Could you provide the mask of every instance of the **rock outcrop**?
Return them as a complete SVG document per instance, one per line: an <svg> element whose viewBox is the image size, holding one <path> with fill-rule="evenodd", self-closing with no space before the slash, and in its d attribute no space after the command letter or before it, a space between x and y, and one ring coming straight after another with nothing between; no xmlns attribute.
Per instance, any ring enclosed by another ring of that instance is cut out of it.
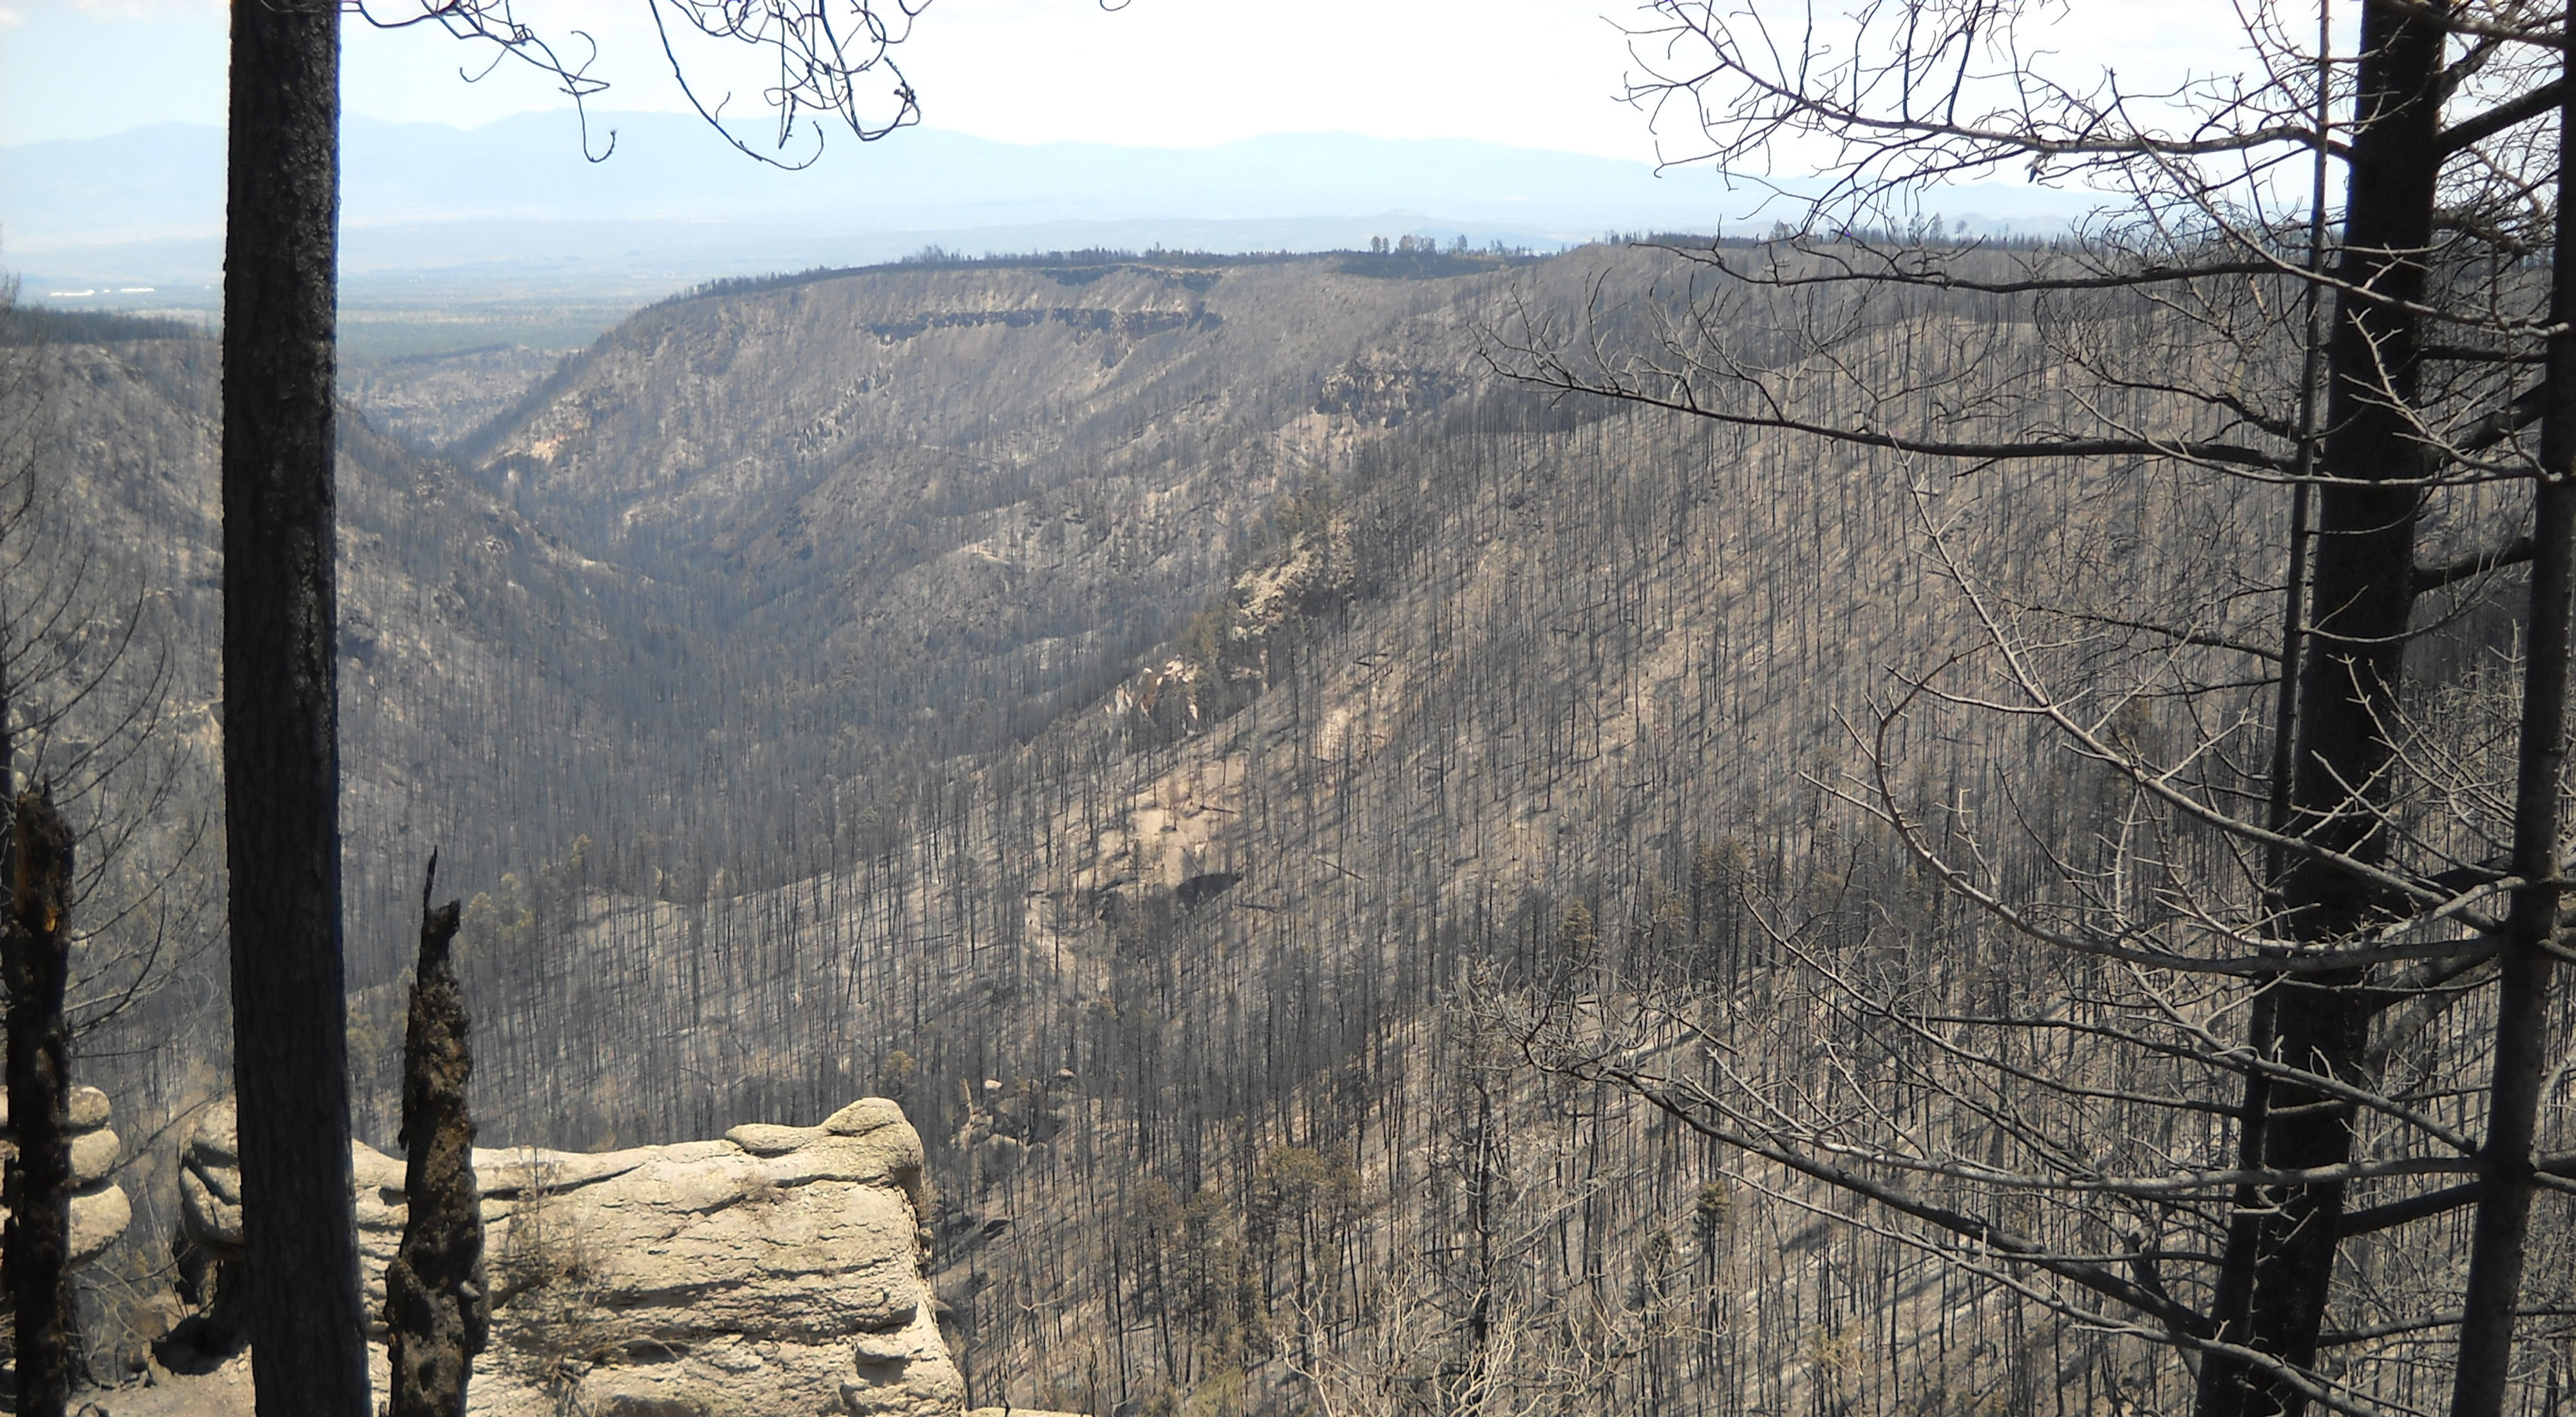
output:
<svg viewBox="0 0 2576 1417"><path fill-rule="evenodd" d="M475 1366L469 1410L501 1417L550 1417L565 1406L604 1417L714 1417L734 1413L846 1414L850 1417L961 1417L964 1384L940 1335L924 1270L927 1199L921 1142L895 1102L871 1098L852 1103L815 1127L745 1124L714 1140L602 1153L476 1148L493 1296L491 1346ZM182 1227L189 1240L219 1262L240 1255L239 1175L228 1106L208 1110L182 1151ZM381 1343L385 1272L406 1223L403 1164L361 1143L352 1149L356 1204L373 1336ZM379 1387L386 1376L381 1347L375 1351Z"/></svg>
<svg viewBox="0 0 2576 1417"><path fill-rule="evenodd" d="M242 1256L239 1159L236 1149L236 1113L229 1098L206 1107L192 1125L181 1148L179 1172L181 1235L201 1253L218 1264L238 1263Z"/></svg>
<svg viewBox="0 0 2576 1417"><path fill-rule="evenodd" d="M70 1126L73 1195L70 1207L69 1266L76 1268L92 1262L123 1236L131 1221L130 1199L112 1177L121 1155L121 1141L110 1126L112 1108L108 1095L93 1086L74 1086L67 1097ZM0 1103L0 1154L15 1158L4 1100Z"/></svg>

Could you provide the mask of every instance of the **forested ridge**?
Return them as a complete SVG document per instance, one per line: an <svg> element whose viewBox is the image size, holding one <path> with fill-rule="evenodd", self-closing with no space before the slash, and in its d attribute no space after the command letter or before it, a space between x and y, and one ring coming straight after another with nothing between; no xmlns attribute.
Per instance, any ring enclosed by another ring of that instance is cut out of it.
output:
<svg viewBox="0 0 2576 1417"><path fill-rule="evenodd" d="M1876 760L1927 822L1968 801L2027 830L1989 862L2002 894L2044 900L2117 829L2123 794L2019 720L1929 713L1868 738L1890 698L1980 640L1962 580L2044 625L2069 672L2123 685L2138 657L2203 654L2265 633L2277 486L2075 457L1930 472L1912 459L1549 390L1515 378L1511 333L1554 319L1645 348L1694 295L1692 266L1669 250L1593 247L1544 262L1138 258L891 268L702 293L651 308L509 398L422 364L353 376L342 450L344 821L360 1134L391 1145L406 912L430 846L469 899L458 957L477 1031L476 1110L488 1141L586 1148L706 1135L744 1119L810 1123L863 1091L900 1098L929 1138L943 1208L935 1261L977 1400L1097 1411L1421 1411L1469 1374L1497 1411L2094 1411L2169 1404L2177 1378L2149 1346L1996 1291L1882 1230L1822 1223L1830 1195L1700 1139L1624 1090L1529 1067L1529 1001L1695 1000L1759 1057L1700 1061L1785 1086L1834 1074L1858 1008L1837 969L1885 970L1924 1000L2080 996L2091 986L1969 911L1855 803ZM180 330L55 331L53 468L112 560L161 589L184 688L172 726L205 736L213 711L212 349ZM220 971L206 957L93 1043L87 1068L138 1119L178 1116L221 1077ZM2517 646L2513 570L2487 570L2428 602L2409 695L2425 736L2490 749L2493 687ZM2350 1332L2399 1319L2454 1245L2411 1231L2346 1266L2334 1321ZM1917 311L1987 371L2046 356L2012 302L1958 293ZM1908 369L1917 413L1943 399L1905 327L1855 335L1842 370ZM2518 514L2500 489L2428 516L2431 549L2465 556ZM1863 423L1905 413L1818 372L1800 416ZM2104 1109L2150 1150L2207 1146L2192 1117ZM2117 723L2142 744L2208 729L2146 694ZM2533 1301L2560 1304L2576 1259L2548 1220ZM2110 297L2099 338L2153 347L2171 328ZM2359 1340L2380 1390L2404 1400L2418 1369ZM470 433L419 411L445 398L500 412ZM2456 1019L2427 1048L2475 1051L2473 1020Z"/></svg>

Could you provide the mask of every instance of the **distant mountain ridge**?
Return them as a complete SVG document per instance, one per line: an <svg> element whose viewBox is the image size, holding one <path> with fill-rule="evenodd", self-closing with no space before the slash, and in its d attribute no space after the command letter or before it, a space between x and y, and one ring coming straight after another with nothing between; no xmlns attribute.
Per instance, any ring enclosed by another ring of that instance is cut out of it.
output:
<svg viewBox="0 0 2576 1417"><path fill-rule="evenodd" d="M912 129L866 147L844 138L808 170L790 173L745 160L684 114L592 114L589 152L615 147L605 161L588 160L583 127L567 112L524 114L473 129L350 118L344 128L344 266L351 276L471 270L516 281L690 280L807 265L879 261L934 241L971 250L1158 244L1226 249L1314 248L1412 232L1546 247L1582 241L1609 229L1708 230L1762 220L1766 188L1698 167L1657 171L1650 164L1456 139L1390 139L1331 132L1267 135L1199 149L1002 143L935 129ZM218 267L225 137L218 127L162 124L101 138L0 147L0 262L64 279L207 281ZM1957 213L1991 226L2063 221L2082 205L2061 194L1999 187L1961 190Z"/></svg>

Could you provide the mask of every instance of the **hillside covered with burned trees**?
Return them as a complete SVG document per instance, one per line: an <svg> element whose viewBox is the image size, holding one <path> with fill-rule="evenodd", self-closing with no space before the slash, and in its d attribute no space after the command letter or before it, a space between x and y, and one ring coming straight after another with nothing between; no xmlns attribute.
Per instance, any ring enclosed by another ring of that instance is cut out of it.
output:
<svg viewBox="0 0 2576 1417"><path fill-rule="evenodd" d="M940 1214L934 1261L975 1401L1113 1413L2114 1412L2187 1406L2192 1378L2157 1336L1923 1238L1667 1106L1674 1077L1897 1175L1873 1125L2006 1171L2069 1117L2204 1209L2225 1202L2228 1098L2080 1047L1999 1042L1947 1020L2033 1011L2078 1031L2135 1025L2138 989L2225 1051L2233 1006L2151 966L2039 950L1900 839L1929 837L1980 891L2066 922L2114 898L2158 928L2201 905L2171 883L2237 859L2223 832L2160 825L2116 756L2070 754L2030 712L1984 713L1982 689L1923 703L1922 683L2027 644L2103 743L2202 764L2199 785L2261 796L2270 636L2278 640L2284 486L2187 461L2069 455L1958 465L1583 392L1680 347L1716 259L1819 271L1850 252L1679 240L1552 257L1076 258L916 265L746 283L657 304L521 389L427 362L353 372L342 456L344 815L360 1135L392 1146L409 906L430 847L468 899L458 958L476 1028L475 1109L486 1144L592 1148L704 1136L749 1116L806 1124L866 1091L900 1099L929 1139ZM213 697L212 350L169 330L56 337L48 465L115 561L164 596L177 709L202 756ZM2505 756L2522 572L2487 557L2527 515L2510 485L2479 485L2422 510L2421 561L2465 568L2427 591L2405 659L2409 788L2475 832ZM2068 314L1973 291L1922 292L1900 322L1850 322L1825 360L1786 335L1833 322L1800 287L1756 287L1729 316L1760 335L1800 418L1854 427L1937 414L1954 387L2049 365ZM2446 1381L2417 1321L2442 1305L2467 1211L2348 1241L2328 1307L2326 1369L2386 1411L2426 1406ZM91 1036L83 1065L146 1135L220 1087L220 969L184 951L159 994ZM2001 1213L2068 1259L2190 1283L2196 1221L2118 1192L2107 1220L2075 1188L2028 1187ZM2474 1003L2389 1041L2403 1107L2459 1123L2482 1024ZM2194 343L2169 309L2120 290L2090 300L2083 337L2223 379L2230 351ZM2563 1200L2543 1202L2525 1302L2570 1307ZM468 433L421 413L424 388L498 413ZM2039 1099L1959 1075L1968 1062L2084 1092ZM2556 1391L2565 1342L2528 1341L2530 1391ZM2048 251L1959 251L1967 270L2001 274ZM2564 1085L2546 1098L2546 1149L2569 1149Z"/></svg>

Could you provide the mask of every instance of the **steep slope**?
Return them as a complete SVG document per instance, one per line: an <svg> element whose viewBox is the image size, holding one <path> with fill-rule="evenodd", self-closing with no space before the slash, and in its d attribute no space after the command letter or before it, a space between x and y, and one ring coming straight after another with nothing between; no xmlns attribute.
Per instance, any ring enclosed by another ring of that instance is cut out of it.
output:
<svg viewBox="0 0 2576 1417"><path fill-rule="evenodd" d="M720 863L737 874L801 841L840 841L922 762L1005 747L1105 693L1142 651L1175 633L1223 582L1230 555L1274 501L1325 474L1361 421L1317 414L1320 383L1367 352L1383 383L1458 388L1468 346L1412 328L1426 319L1454 337L1453 301L1499 263L1458 261L1447 280L1384 279L1362 258L1069 264L874 271L685 299L644 312L459 450L496 494L587 553L689 591L696 625L726 642L726 689L668 705L674 734L725 745L736 756L709 780L668 780L643 811L722 824L704 834L757 847ZM1380 429L1403 414L1400 401L1366 419Z"/></svg>
<svg viewBox="0 0 2576 1417"><path fill-rule="evenodd" d="M1666 252L1594 250L1548 263L1148 258L894 269L764 282L655 306L546 379L441 464L353 428L347 466L352 861L364 886L351 937L393 937L429 837L448 847L471 901L462 962L477 1019L477 1109L492 1143L594 1148L666 1140L752 1117L808 1124L859 1091L901 1096L932 1140L940 1291L963 1326L975 1398L1099 1411L1409 1411L1462 1373L1509 1369L1530 1405L1667 1412L1952 1409L1983 1393L2129 1384L2138 1349L1963 1293L1895 1240L1813 1225L1815 1198L1732 1162L1612 1093L1533 1077L1498 1014L1571 979L1689 997L1789 1036L1792 1073L1832 1013L1790 987L1795 940L1830 939L1978 991L2041 985L1834 798L1892 692L1979 641L1930 536L2015 615L2060 616L2076 668L2163 642L2124 626L2140 605L2222 637L2261 634L2278 489L2196 474L2154 480L2041 459L1937 479L1896 453L1848 452L1541 392L1491 375L1492 330L1599 331L1614 354L1644 351L1689 293L1691 269ZM2105 784L2012 723L1927 711L1888 741L1909 803L1995 802L2041 844L1994 862L2019 890L2089 847ZM184 487L205 476L204 368L108 350L72 396L103 440L132 419ZM1864 417L1851 383L1817 379L1814 418ZM390 988L352 1006L389 1058ZM375 1140L388 1140L388 1076L361 1078ZM1864 375L1887 353L1864 328L1843 352ZM2028 351L2008 323L1966 349Z"/></svg>
<svg viewBox="0 0 2576 1417"><path fill-rule="evenodd" d="M894 365L877 438L805 480L776 430L828 426L805 391L816 377L765 353L745 378L770 446L717 429L731 337L599 356L495 444L527 507L694 585L720 565L744 628L794 610L854 685L920 714L954 700L918 689L955 668L907 638L956 619L947 653L1059 714L1041 732L917 732L864 710L833 721L913 769L870 804L864 851L779 881L737 874L703 893L644 888L593 860L549 862L488 915L482 996L500 1002L488 1098L500 1124L585 1144L704 1125L723 1107L803 1118L855 1085L907 1091L951 1145L934 1155L947 1203L942 1292L969 1323L975 1372L1017 1374L1019 1403L1284 1410L1328 1368L1391 1373L1460 1360L1478 1295L1508 1306L1551 1362L1589 1350L1601 1368L1531 1378L1611 1391L1645 1411L1781 1408L1819 1390L1800 1360L1854 1308L1894 1304L1830 1285L1859 1270L1902 1292L1927 1331L1954 1300L1922 1260L1814 1237L1791 1196L1749 1197L1718 1157L1611 1101L1515 1076L1475 1005L1507 988L1595 968L1765 996L1780 963L1743 903L1749 890L1823 894L1829 914L1927 910L1924 888L1822 790L1843 778L1892 676L1941 662L1975 639L1921 550L1926 526L2015 601L2111 611L2180 597L2213 563L2260 575L2264 491L2215 478L2120 486L2098 468L2033 462L1924 487L1900 457L1821 450L1705 423L1555 400L1484 376L1477 330L1527 315L1566 328L1588 307L1634 300L1639 327L1668 315L1686 271L1658 252L1594 253L1387 300L1355 341L1309 339L1294 383L1219 338L1253 319L1206 294L1223 322L1150 335L1111 367L1033 283L876 323L945 376L923 393ZM1010 656L1043 639L1009 617L1089 583L1159 606L1161 642L1105 689L1050 698ZM1931 724L1898 739L1924 802L2016 783L2015 810L2040 822L2083 821L2093 784L1992 725ZM1187 554L1055 559L1043 492L1091 447L1123 516L1164 517ZM783 506L855 534L921 505L943 476L1005 504L932 517L924 554L890 563L816 537L811 558L753 549L802 543ZM1366 288L1321 268L1262 267L1265 300L1329 313ZM1973 1306L1957 1317L1987 1356L1956 1369L1963 1385L1994 1380L2009 1312ZM689 317L707 332L778 319L775 291ZM1138 272L1135 306L1197 323L1165 279ZM891 275L818 283L806 303L905 288ZM1021 341L1057 360L1061 401L1037 398ZM2175 600L2177 620L2260 616L2259 605ZM1857 1381L1897 1383L1918 1357L1893 1343ZM932 433L973 428L963 460L926 466ZM1214 367L1194 402L1166 392L1197 360ZM1964 953L1975 936L1955 924L1915 946ZM833 759L817 783L838 790L864 756ZM976 360L1014 371L999 388L975 384ZM1449 1316L1419 1329L1391 1327L1391 1311Z"/></svg>
<svg viewBox="0 0 2576 1417"><path fill-rule="evenodd" d="M610 757L633 736L600 699L584 691L617 646L655 632L654 586L570 552L447 467L412 456L352 414L344 417L340 467L343 814L352 984L373 986L401 967L425 857L439 846L453 879L490 880L520 851L522 825L545 822L561 777L535 768L568 756ZM165 676L141 758L153 769L148 791L121 785L100 806L143 811L142 855L102 888L93 915L140 898L149 908L117 917L101 956L148 952L171 983L91 1049L120 1097L134 1097L146 1136L164 1120L152 1111L202 1096L229 1047L223 1016L218 634L220 603L215 346L202 339L153 337L34 347L50 396L37 429L38 497L51 536L76 552L106 614L131 601L144 607L133 662ZM104 723L69 735L71 745L117 740ZM61 690L41 682L12 685L22 704ZM168 878L148 897L129 889L138 873ZM100 710L123 714L135 698L100 693ZM51 775L43 757L20 766Z"/></svg>

